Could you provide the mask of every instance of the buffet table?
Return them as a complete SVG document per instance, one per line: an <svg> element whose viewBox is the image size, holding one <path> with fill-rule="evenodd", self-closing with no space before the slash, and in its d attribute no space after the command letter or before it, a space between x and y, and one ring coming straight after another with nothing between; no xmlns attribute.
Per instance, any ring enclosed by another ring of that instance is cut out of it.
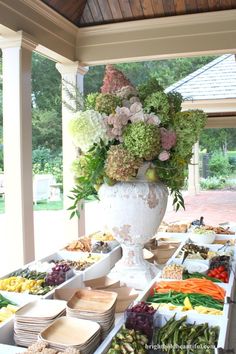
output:
<svg viewBox="0 0 236 354"><path fill-rule="evenodd" d="M5 295L10 299L22 306L36 298L52 299L57 298L65 300L69 299L76 289L85 287L88 280L107 275L121 256L121 248L118 246L112 249L112 251L102 256L100 260L93 264L83 271L76 271L67 279L61 284L44 295L30 295L22 293L14 293L0 291L1 295ZM224 304L224 310L222 316L206 315L192 315L190 311L186 313L191 319L191 316L196 317L199 323L207 321L212 325L214 321L220 326L220 347L215 349L215 353L221 354L226 350L236 348L236 335L235 331L236 325L236 309L234 303ZM14 319L13 317L0 324L0 353L5 354L17 354L25 351L25 348L14 346L13 331ZM109 350L112 340L125 322L124 313L117 313L115 325L106 336L102 342L93 353L96 354L105 354ZM230 247L232 258L232 266L228 284L222 284L221 287L226 290L226 296L232 300L236 298L235 293L236 250L235 244ZM188 241L188 234L177 234L159 233L158 238L179 238L182 242L167 264L171 264L178 261L178 257L183 247ZM45 262L54 260L59 261L66 259L74 260L78 258L79 252L70 252L67 250L61 250L49 256L42 259L41 262ZM156 282L162 281L160 271L154 280L151 282L145 290L140 291L135 303L146 300L150 291ZM223 243L230 239L235 241L236 236L221 235L216 237L218 241ZM216 252L221 246L217 244L207 246L211 252ZM165 316L173 316L176 311L169 311L164 312ZM112 287L108 290L112 291ZM37 262L32 262L31 265Z"/></svg>
<svg viewBox="0 0 236 354"><path fill-rule="evenodd" d="M22 348L8 345L2 344L0 344L0 353L5 354L17 354L25 351L25 348Z"/></svg>

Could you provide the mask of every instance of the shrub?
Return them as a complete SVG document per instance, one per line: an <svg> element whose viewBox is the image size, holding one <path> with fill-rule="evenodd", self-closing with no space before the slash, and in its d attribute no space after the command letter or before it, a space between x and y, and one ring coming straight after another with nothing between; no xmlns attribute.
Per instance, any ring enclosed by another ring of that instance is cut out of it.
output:
<svg viewBox="0 0 236 354"><path fill-rule="evenodd" d="M208 177L210 178L202 179L200 181L200 185L201 189L205 190L209 190L221 189L225 187L226 183L225 179L221 178L213 177Z"/></svg>
<svg viewBox="0 0 236 354"><path fill-rule="evenodd" d="M4 165L3 158L4 160L3 151L3 145L0 145L0 172L4 170Z"/></svg>
<svg viewBox="0 0 236 354"><path fill-rule="evenodd" d="M43 170L46 163L51 160L52 156L51 156L52 154L50 149L42 147L38 147L40 148L33 150L32 155L32 161L33 165L37 164L38 165L40 170Z"/></svg>
<svg viewBox="0 0 236 354"><path fill-rule="evenodd" d="M214 153L209 162L209 169L211 173L212 176L220 177L221 176L227 176L230 172L231 169L230 166L229 162L228 157L223 155L224 154Z"/></svg>
<svg viewBox="0 0 236 354"><path fill-rule="evenodd" d="M36 174L52 174L55 178L57 182L58 183L62 183L62 154L60 153L54 154L48 149L42 147L33 151L33 173Z"/></svg>
<svg viewBox="0 0 236 354"><path fill-rule="evenodd" d="M229 163L231 167L232 172L236 171L236 157L230 156L229 157Z"/></svg>

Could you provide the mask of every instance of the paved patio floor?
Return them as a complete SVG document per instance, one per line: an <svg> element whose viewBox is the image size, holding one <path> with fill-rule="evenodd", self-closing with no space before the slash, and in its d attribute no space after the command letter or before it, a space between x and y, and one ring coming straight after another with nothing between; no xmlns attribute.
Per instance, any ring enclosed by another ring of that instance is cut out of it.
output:
<svg viewBox="0 0 236 354"><path fill-rule="evenodd" d="M177 212L168 210L165 215L164 220L168 222L172 222L181 220L185 221L190 221L201 218L199 217L203 216L206 224L210 224L214 226L218 225L219 223L230 222L236 222L236 191L202 191L199 195L193 196L185 196L185 210L180 210Z"/></svg>

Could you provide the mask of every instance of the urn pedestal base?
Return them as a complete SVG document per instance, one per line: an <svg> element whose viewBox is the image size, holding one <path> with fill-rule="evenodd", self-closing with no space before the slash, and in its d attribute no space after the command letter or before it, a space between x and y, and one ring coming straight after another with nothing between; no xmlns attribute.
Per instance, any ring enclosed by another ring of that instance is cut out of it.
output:
<svg viewBox="0 0 236 354"><path fill-rule="evenodd" d="M143 245L124 245L123 243L122 247L123 255L121 260L117 262L115 266L109 274L109 277L113 279L118 280L122 283L125 283L128 287L132 287L138 290L144 290L145 288L150 282L157 274L160 270L155 265L148 262L143 259Z"/></svg>
<svg viewBox="0 0 236 354"><path fill-rule="evenodd" d="M103 184L99 190L100 205L103 211L103 229L111 233L121 245L123 252L123 256L109 275L110 276L127 284L127 285L141 290L145 288L150 281L155 277L158 272L158 268L144 260L143 255L143 248L145 243L154 236L164 216L167 204L168 192L166 186L161 183L149 183L143 180L143 174L141 174L140 179L130 182L120 182L111 187Z"/></svg>

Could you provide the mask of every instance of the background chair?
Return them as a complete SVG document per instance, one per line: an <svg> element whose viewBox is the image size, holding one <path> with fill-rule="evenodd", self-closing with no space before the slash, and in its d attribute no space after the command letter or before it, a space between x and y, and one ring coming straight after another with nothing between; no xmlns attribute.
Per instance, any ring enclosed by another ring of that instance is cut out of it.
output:
<svg viewBox="0 0 236 354"><path fill-rule="evenodd" d="M33 181L33 201L36 205L37 203L38 202L44 200L48 200L50 196L50 187L51 185L56 183L56 181L53 175L47 174L44 174L40 175L35 175Z"/></svg>

